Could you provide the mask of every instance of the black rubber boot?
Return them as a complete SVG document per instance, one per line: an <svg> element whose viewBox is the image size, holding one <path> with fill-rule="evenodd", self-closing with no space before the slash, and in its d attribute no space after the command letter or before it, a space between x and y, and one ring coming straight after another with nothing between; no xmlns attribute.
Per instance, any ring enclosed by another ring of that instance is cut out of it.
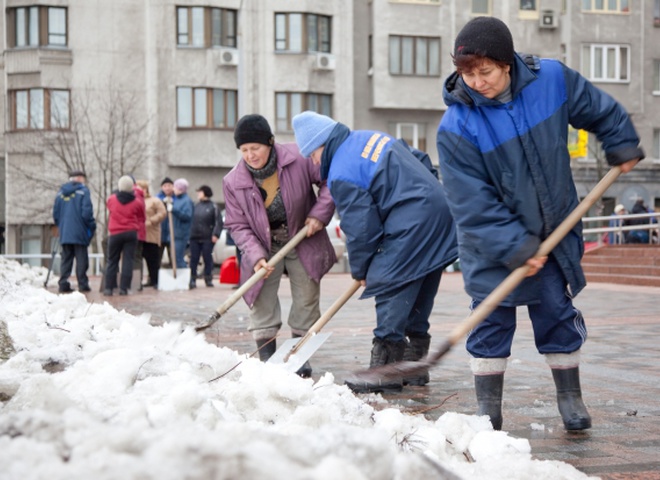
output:
<svg viewBox="0 0 660 480"><path fill-rule="evenodd" d="M273 337L273 339L265 338L267 339L262 339L256 340L256 342L259 354L259 357L262 362L266 362L276 351L276 341Z"/></svg>
<svg viewBox="0 0 660 480"><path fill-rule="evenodd" d="M196 281L195 277L191 276L191 278L189 284L189 289L191 290L196 288Z"/></svg>
<svg viewBox="0 0 660 480"><path fill-rule="evenodd" d="M553 378L556 385L558 408L563 420L566 430L573 431L582 430L591 428L591 418L582 400L579 376L579 367L565 369L552 369Z"/></svg>
<svg viewBox="0 0 660 480"><path fill-rule="evenodd" d="M427 334L423 335L409 335L404 350L403 361L418 361L427 356L430 344L431 336ZM429 383L430 379L428 369L426 371L415 376L403 378L403 385L419 386L423 386Z"/></svg>
<svg viewBox="0 0 660 480"><path fill-rule="evenodd" d="M312 375L312 369L311 365L309 361L306 361L300 368L296 373L298 375L303 378L310 378ZM293 333L292 334L292 338L299 338L302 336L301 335Z"/></svg>
<svg viewBox="0 0 660 480"><path fill-rule="evenodd" d="M213 277L210 275L206 275L204 276L205 284L208 287L214 287L213 281Z"/></svg>
<svg viewBox="0 0 660 480"><path fill-rule="evenodd" d="M374 338L372 344L370 367L371 368L402 361L406 343L406 341L394 342L377 338ZM401 379L385 383L378 381L374 383L365 382L361 383L346 382L346 385L355 393L396 393L401 391L403 384Z"/></svg>
<svg viewBox="0 0 660 480"><path fill-rule="evenodd" d="M494 430L501 430L502 424L502 405L503 383L504 374L484 375L474 375L476 395L478 404L478 409L477 416L488 415Z"/></svg>

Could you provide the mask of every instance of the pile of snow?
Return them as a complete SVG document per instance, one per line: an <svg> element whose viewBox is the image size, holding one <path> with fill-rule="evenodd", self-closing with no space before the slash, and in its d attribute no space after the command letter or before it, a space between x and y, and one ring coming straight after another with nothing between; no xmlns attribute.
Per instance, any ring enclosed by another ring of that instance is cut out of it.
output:
<svg viewBox="0 0 660 480"><path fill-rule="evenodd" d="M0 257L0 320L5 322L15 350L0 366L0 477L10 479L231 479L448 479L584 479L588 477L564 462L532 460L529 442L492 430L487 418L447 413L435 422L391 408L376 410L334 379L329 373L317 381L301 378L280 368L207 343L202 335L177 323L151 327L148 314L137 317L104 304L89 304L82 294L56 295L43 289L45 270L28 268Z"/></svg>

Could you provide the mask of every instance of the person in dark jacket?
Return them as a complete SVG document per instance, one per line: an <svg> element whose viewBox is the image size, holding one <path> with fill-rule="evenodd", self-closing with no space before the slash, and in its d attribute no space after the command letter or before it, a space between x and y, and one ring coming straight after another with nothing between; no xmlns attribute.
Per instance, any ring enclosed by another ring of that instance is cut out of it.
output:
<svg viewBox="0 0 660 480"><path fill-rule="evenodd" d="M145 205L143 199L136 197L133 187L134 183L131 176L125 175L118 180L118 191L114 192L106 201L106 205L109 211L108 229L110 234L108 238L108 263L106 271L104 295L111 296L117 285L117 276L121 257L121 271L119 287L119 295L127 295L131 284L135 252L138 242L138 232L145 223Z"/></svg>
<svg viewBox="0 0 660 480"><path fill-rule="evenodd" d="M629 172L644 155L631 120L622 106L575 71L556 60L516 54L509 28L500 20L493 17L476 17L466 24L455 40L453 59L457 70L445 80L443 96L448 108L440 122L437 139L441 170L451 210L458 227L460 256L466 291L472 298L471 308L476 308L516 267L527 266L527 277L467 338L480 415L489 415L494 429L501 429L503 378L516 326L516 306L527 305L534 331L536 347L550 366L557 392L559 410L566 430L590 429L591 419L582 400L579 379L579 352L586 338L586 327L581 313L571 301L586 284L580 262L584 249L581 224L576 225L548 257L534 257L539 245L578 205L578 196L572 177L567 139L569 126L594 132L602 143L609 165L621 165L622 172Z"/></svg>
<svg viewBox="0 0 660 480"><path fill-rule="evenodd" d="M649 234L651 230L647 229L640 229L638 230L631 230L627 232L627 243L636 244L649 244ZM632 208L631 214L646 214L650 213L644 202L644 198L638 198ZM650 216L645 218L631 218L624 222L624 225L628 226L643 225L649 225L651 222Z"/></svg>
<svg viewBox="0 0 660 480"><path fill-rule="evenodd" d="M96 223L94 218L90 192L85 185L86 177L84 171L76 170L69 173L69 181L61 186L55 199L53 210L54 223L58 227L60 240L62 261L58 289L59 293L69 293L73 291L69 281L69 277L72 271L74 259L76 263L76 274L79 292L90 292L89 279L87 273L89 266L88 247L96 229Z"/></svg>
<svg viewBox="0 0 660 480"><path fill-rule="evenodd" d="M194 203L187 193L188 185L188 181L182 177L174 181L172 196L164 199L166 206L172 217L172 228L174 236L174 252L169 252L174 254L177 268L185 268L188 266L185 260L185 254L189 241L193 215Z"/></svg>
<svg viewBox="0 0 660 480"><path fill-rule="evenodd" d="M223 226L222 216L216 206L210 199L213 195L212 189L206 185L202 185L197 190L198 198L199 202L194 207L190 238L190 262L191 274L189 287L192 289L196 288L197 269L199 264L200 254L203 259L204 263L204 279L207 287L213 287L213 260L212 256L213 246L220 236Z"/></svg>
<svg viewBox="0 0 660 480"><path fill-rule="evenodd" d="M166 215L161 224L161 236L159 252L159 258L162 263L164 251L167 251L168 260L171 265L173 253L170 248L170 234L169 221L166 209ZM169 177L165 177L161 183L161 188L156 197L160 199L166 208L168 202L172 199L174 189L173 182ZM159 267L160 269L160 262Z"/></svg>
<svg viewBox="0 0 660 480"><path fill-rule="evenodd" d="M361 130L352 131L346 126L318 113L307 111L293 117L293 128L301 154L321 166L321 178L326 180L341 220L341 226L346 235L348 255L352 276L366 287L361 298L375 297L377 321L371 352L370 368L404 360L418 361L427 354L430 342L429 319L443 270L457 259L456 230L448 208L442 184L438 180L427 154L411 148L402 140L397 140L382 132ZM426 374L387 383L347 383L354 392L382 392L401 391L403 384L424 385L430 380Z"/></svg>

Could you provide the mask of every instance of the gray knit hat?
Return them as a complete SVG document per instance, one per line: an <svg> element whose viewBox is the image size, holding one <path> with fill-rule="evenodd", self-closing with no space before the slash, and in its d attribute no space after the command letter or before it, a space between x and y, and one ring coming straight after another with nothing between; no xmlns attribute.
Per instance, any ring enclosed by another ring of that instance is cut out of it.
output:
<svg viewBox="0 0 660 480"><path fill-rule="evenodd" d="M122 192L132 192L134 183L132 177L128 175L123 175L118 181L118 190Z"/></svg>
<svg viewBox="0 0 660 480"><path fill-rule="evenodd" d="M497 61L503 62L510 65L514 63L514 47L511 32L505 23L495 17L481 16L469 21L463 28L456 37L454 49L454 58L472 54L484 56Z"/></svg>

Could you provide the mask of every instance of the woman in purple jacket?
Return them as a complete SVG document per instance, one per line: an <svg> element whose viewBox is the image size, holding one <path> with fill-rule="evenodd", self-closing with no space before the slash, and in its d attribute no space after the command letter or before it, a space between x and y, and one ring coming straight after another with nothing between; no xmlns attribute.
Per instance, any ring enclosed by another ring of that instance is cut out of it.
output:
<svg viewBox="0 0 660 480"><path fill-rule="evenodd" d="M252 114L241 118L235 128L234 137L237 148L241 150L242 160L224 177L223 186L226 208L225 224L241 253L241 283L263 267L268 270L267 275L243 296L251 310L249 328L257 344L261 361L266 361L276 350L275 339L282 325L278 291L282 274L286 271L290 281L292 293L292 304L288 319L293 337L303 336L319 317L320 279L337 260L325 227L331 219L335 207L325 182L321 181L320 168L301 156L296 145L275 143L273 134L266 119L260 115ZM280 262L272 268L266 262L275 254L302 228L307 228L307 237ZM311 368L307 362L298 373L302 376L311 376ZM313 187L318 186L318 196Z"/></svg>

